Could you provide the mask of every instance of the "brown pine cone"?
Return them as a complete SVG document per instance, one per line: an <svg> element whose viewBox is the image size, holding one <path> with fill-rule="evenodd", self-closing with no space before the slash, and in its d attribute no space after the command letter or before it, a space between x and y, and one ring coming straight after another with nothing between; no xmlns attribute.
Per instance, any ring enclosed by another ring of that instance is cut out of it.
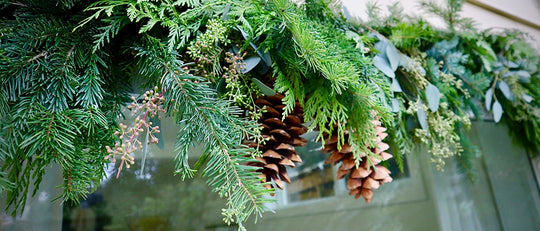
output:
<svg viewBox="0 0 540 231"><path fill-rule="evenodd" d="M348 133L345 134L345 140L339 152L337 148L337 134L333 134L329 138L325 140L325 145L323 149L323 152L331 153L325 163L334 165L341 162L341 166L338 168L337 177L339 179L344 179L347 175L347 186L350 195L354 195L356 199L363 196L367 203L371 201L373 194L373 189L377 189L381 185L391 181L390 172L386 167L378 165L381 161L387 160L393 156L389 153L383 152L389 149L389 145L381 141L389 134L385 133L386 128L382 127L380 121L376 119L371 122L374 124L376 133L376 148L369 148L374 153L370 155L365 154L361 156L360 163L357 168L356 165L351 147L348 141ZM373 166L368 166L368 157L372 165ZM377 155L381 159L373 157L373 154Z"/></svg>
<svg viewBox="0 0 540 231"><path fill-rule="evenodd" d="M307 132L307 128L302 125L303 121L303 110L297 101L293 112L289 113L282 121L283 115L283 110L285 106L282 102L284 95L278 94L271 96L265 96L258 98L255 102L257 106L262 107L266 109L259 121L260 125L263 127L262 134L266 141L262 146L253 142L247 145L258 149L262 152L262 157L257 158L259 162L248 163L251 165L263 167L260 171L263 182L271 182L272 180L279 189L283 189L283 181L289 183L291 182L285 166L295 167L295 163L301 163L302 161L300 157L295 150L293 146L303 146L307 144L307 140L299 136ZM270 189L273 185L269 184L265 186Z"/></svg>

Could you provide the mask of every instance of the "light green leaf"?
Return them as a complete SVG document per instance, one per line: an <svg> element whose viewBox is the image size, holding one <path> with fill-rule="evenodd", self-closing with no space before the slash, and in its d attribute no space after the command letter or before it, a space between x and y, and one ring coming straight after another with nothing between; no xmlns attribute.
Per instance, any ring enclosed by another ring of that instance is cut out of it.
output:
<svg viewBox="0 0 540 231"><path fill-rule="evenodd" d="M494 121L497 123L501 120L503 112L503 109L501 105L498 101L495 101L493 105L493 109Z"/></svg>
<svg viewBox="0 0 540 231"><path fill-rule="evenodd" d="M271 96L276 94L276 92L271 88L266 85L259 80L255 78L252 78L252 80L260 89L262 93L268 96Z"/></svg>
<svg viewBox="0 0 540 231"><path fill-rule="evenodd" d="M532 102L533 98L533 97L525 93L522 95L523 100L527 102L528 103Z"/></svg>
<svg viewBox="0 0 540 231"><path fill-rule="evenodd" d="M402 92L402 89L400 85L398 80L394 77L393 79L392 77L392 82L391 87L392 91L397 92Z"/></svg>
<svg viewBox="0 0 540 231"><path fill-rule="evenodd" d="M491 67L491 62L483 56L480 56L483 66L487 72L491 72L492 68Z"/></svg>
<svg viewBox="0 0 540 231"><path fill-rule="evenodd" d="M510 88L507 83L503 81L499 81L498 84L499 89L501 90L505 97L509 100L513 100L513 94Z"/></svg>
<svg viewBox="0 0 540 231"><path fill-rule="evenodd" d="M392 112L396 113L400 111L400 107L399 102L397 99L393 98L391 100L391 108Z"/></svg>
<svg viewBox="0 0 540 231"><path fill-rule="evenodd" d="M430 83L427 87L426 90L426 96L430 110L433 112L437 111L439 106L440 100L440 92L437 87Z"/></svg>
<svg viewBox="0 0 540 231"><path fill-rule="evenodd" d="M506 61L506 66L509 68L517 68L520 66L514 62L507 60Z"/></svg>
<svg viewBox="0 0 540 231"><path fill-rule="evenodd" d="M143 176L144 172L144 169L147 156L148 153L149 137L150 134L147 129L145 136L145 140L143 144L143 154L141 163L140 176Z"/></svg>
<svg viewBox="0 0 540 231"><path fill-rule="evenodd" d="M491 105L493 97L493 91L491 88L487 90L485 94L485 106L487 111L490 111L491 109Z"/></svg>
<svg viewBox="0 0 540 231"><path fill-rule="evenodd" d="M375 68L376 67L387 76L391 78L395 78L395 74L387 60L383 57L379 55L378 55L373 58L374 64Z"/></svg>
<svg viewBox="0 0 540 231"><path fill-rule="evenodd" d="M497 60L497 57L495 53L491 47L488 43L482 40L478 40L476 43L476 44L478 47L482 58L484 59L488 59L489 61L493 61Z"/></svg>
<svg viewBox="0 0 540 231"><path fill-rule="evenodd" d="M418 121L422 129L426 130L428 129L428 125L426 117L426 112L421 108L419 108L417 112L417 115Z"/></svg>
<svg viewBox="0 0 540 231"><path fill-rule="evenodd" d="M397 50L392 44L388 44L386 47L386 52L385 50L386 56L390 65L390 67L393 71L394 72L396 71L400 63L401 57Z"/></svg>
<svg viewBox="0 0 540 231"><path fill-rule="evenodd" d="M529 72L522 70L518 70L520 71L516 71L515 73L518 77L521 82L525 82L526 83L530 82L530 80L531 74Z"/></svg>

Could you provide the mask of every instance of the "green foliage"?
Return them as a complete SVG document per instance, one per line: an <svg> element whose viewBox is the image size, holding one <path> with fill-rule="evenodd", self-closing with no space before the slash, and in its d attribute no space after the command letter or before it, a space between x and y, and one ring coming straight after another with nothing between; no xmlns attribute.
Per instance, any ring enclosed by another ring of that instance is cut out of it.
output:
<svg viewBox="0 0 540 231"><path fill-rule="evenodd" d="M79 20L76 15L57 16L58 12L76 5L79 1L64 1L61 8L52 9L48 2L26 1L12 7L14 19L0 19L2 37L0 41L0 93L3 97L0 129L1 133L0 146L3 151L0 158L2 165L3 186L8 182L7 203L12 209L13 214L23 209L28 195L33 195L38 189L45 167L53 163L61 166L64 176L62 200L77 201L88 193L101 179L104 173L105 162L103 158L106 154L105 145L113 141L114 123L122 96L120 88L110 92L108 84L112 76L105 61L106 51L90 52L90 43L94 31L87 29L74 33L73 29ZM116 78L115 84L122 83L123 78ZM33 192L28 191L31 185L36 186ZM2 3L3 7L12 3Z"/></svg>
<svg viewBox="0 0 540 231"><path fill-rule="evenodd" d="M438 4L437 2L430 0L426 0L421 3L421 6L425 7L429 12L437 16L442 17L447 24L449 30L453 32L462 29L460 30L466 29L464 30L473 29L474 22L471 18L467 18L461 17L460 12L465 1L463 0L448 0L446 4Z"/></svg>
<svg viewBox="0 0 540 231"><path fill-rule="evenodd" d="M262 196L271 192L263 187L255 171L257 167L247 166L243 164L253 160L256 150L245 147L242 143L245 138L254 139L258 134L259 130L257 122L240 117L239 108L233 106L231 101L218 99L215 90L211 88L205 79L191 75L184 70L182 61L178 60L176 53L168 51L163 44L153 38L149 38L146 47L137 48L141 61L141 74L154 75L161 75L161 85L167 100L166 109L171 116L175 118L180 129L178 133L176 148L177 154L175 159L177 160L176 171L183 179L193 177L194 173L206 163L203 175L208 177L208 184L222 197L227 197L227 208L223 210L224 219L226 223L236 222L240 224L248 218L253 213L260 215L263 211L263 204L270 201ZM189 165L188 160L190 149L196 144L202 144L204 153L193 170Z"/></svg>
<svg viewBox="0 0 540 231"><path fill-rule="evenodd" d="M247 140L263 143L257 119L264 109L256 106L252 99L262 92L271 93L275 90L284 94L284 116L293 111L298 102L304 109L304 118L310 129L319 131L317 139L322 141L337 130L339 147L347 132L357 162L362 153L372 153L374 132L371 121L377 117L390 131L396 161L403 170L403 155L411 153L413 141L423 142L430 149L433 161L442 169L444 158L457 155L468 176L478 151L465 134L471 112L478 118L493 116L495 121L507 124L516 141L534 155L540 149L540 72L540 58L517 32L498 34L487 31L478 34L472 28L473 22L459 14L464 0L450 0L446 6L424 1L427 10L442 17L448 24L448 30L435 29L423 20L405 15L399 4L390 5L388 16L382 17L377 5L369 5L370 22L347 22L335 1L311 0L299 5L288 0L210 1L203 0L163 1L102 0L92 3L77 0L0 2L4 17L0 19L0 162L0 189L7 191L8 204L14 206L14 212L23 208L31 185L38 187L45 167L53 163L61 166L64 174L62 199L78 201L102 179L105 166L106 147L115 145L114 132L118 130L116 121L127 98L127 92L143 92L146 88L155 86L163 93L167 114L174 118L180 129L177 138L175 159L176 173L183 178L193 177L200 170L212 189L228 201L223 213L226 222L242 223L252 214L261 215L271 190L265 190L257 175L257 168L245 165L259 155L257 150L242 145ZM200 145L205 153L191 167L188 154L193 145Z"/></svg>

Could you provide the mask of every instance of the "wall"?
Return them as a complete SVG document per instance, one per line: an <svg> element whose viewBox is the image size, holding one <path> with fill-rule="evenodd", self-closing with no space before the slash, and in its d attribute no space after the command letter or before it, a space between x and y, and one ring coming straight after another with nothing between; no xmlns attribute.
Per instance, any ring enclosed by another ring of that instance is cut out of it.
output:
<svg viewBox="0 0 540 231"><path fill-rule="evenodd" d="M476 22L477 28L482 29L494 28L495 30L508 29L516 29L528 33L530 36L529 41L536 49L540 51L540 1L534 0L483 0L479 1L469 1L463 5L463 9L462 16L473 18ZM405 13L418 16L427 19L435 26L444 29L445 23L437 17L429 14L419 6L420 0L394 1L377 1L377 3L383 10L388 5L398 2L403 6ZM363 20L367 20L366 4L372 0L343 0L342 2L351 14ZM435 2L442 3L447 0L434 0Z"/></svg>

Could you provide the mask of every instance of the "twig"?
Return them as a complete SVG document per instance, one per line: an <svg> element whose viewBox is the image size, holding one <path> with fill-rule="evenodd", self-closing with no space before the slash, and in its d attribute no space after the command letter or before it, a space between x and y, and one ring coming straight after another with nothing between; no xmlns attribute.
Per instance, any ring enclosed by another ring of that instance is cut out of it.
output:
<svg viewBox="0 0 540 231"><path fill-rule="evenodd" d="M27 62L31 62L35 60L45 56L48 55L48 52L44 51L43 52L35 56L28 60L27 61Z"/></svg>

